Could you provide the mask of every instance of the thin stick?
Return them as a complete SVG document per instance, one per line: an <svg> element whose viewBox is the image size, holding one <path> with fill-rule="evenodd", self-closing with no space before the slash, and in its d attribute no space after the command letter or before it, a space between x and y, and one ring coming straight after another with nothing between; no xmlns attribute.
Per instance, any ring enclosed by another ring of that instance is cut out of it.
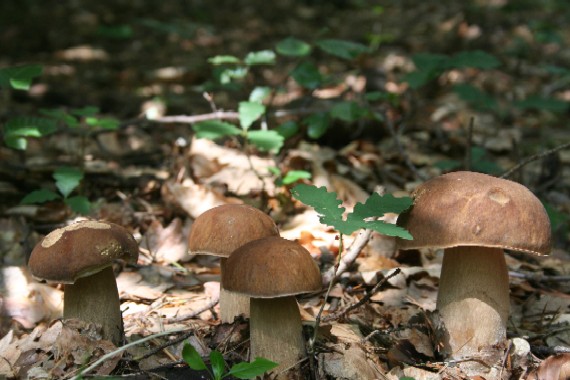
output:
<svg viewBox="0 0 570 380"><path fill-rule="evenodd" d="M186 331L185 327L180 329L175 329L154 334L138 340L117 348L116 350L111 352L104 355L94 362L89 366L80 371L80 374L75 376L70 379L73 380L79 380L82 376L95 369L104 362L121 353L129 348L153 339L159 337L184 332Z"/></svg>
<svg viewBox="0 0 570 380"><path fill-rule="evenodd" d="M203 121L223 119L230 120L239 120L239 113L231 111L217 111L207 114L196 115L188 116L190 115L185 115L167 116L150 120L150 121L162 123L176 123L191 124Z"/></svg>
<svg viewBox="0 0 570 380"><path fill-rule="evenodd" d="M510 177L513 173L529 163L537 160L565 149L570 148L570 143L565 143L549 150L530 156L526 158L502 174L499 178L506 178Z"/></svg>
<svg viewBox="0 0 570 380"><path fill-rule="evenodd" d="M342 256L338 264L330 268L327 272L323 274L323 285L326 286L333 282L352 265L364 247L369 242L373 230L367 229L365 230L361 230L356 238L351 245Z"/></svg>
<svg viewBox="0 0 570 380"><path fill-rule="evenodd" d="M191 319L204 312L214 307L219 301L219 297L214 299L209 303L201 308L190 313L182 316L164 319L162 323L169 323L167 324L183 322L187 320Z"/></svg>
<svg viewBox="0 0 570 380"><path fill-rule="evenodd" d="M360 307L369 301L374 294L389 280L402 272L400 268L396 268L396 269L385 277L379 280L375 286L368 292L357 302L352 304L340 311L326 316L322 318L323 321L327 321L339 319L342 316L355 309Z"/></svg>
<svg viewBox="0 0 570 380"><path fill-rule="evenodd" d="M403 146L401 145L397 131L396 131L393 123L387 115L384 115L384 119L398 151L401 157L403 158L406 165L414 174L418 178L424 181L427 179L422 173L420 173L416 167L411 161L408 154L404 150Z"/></svg>

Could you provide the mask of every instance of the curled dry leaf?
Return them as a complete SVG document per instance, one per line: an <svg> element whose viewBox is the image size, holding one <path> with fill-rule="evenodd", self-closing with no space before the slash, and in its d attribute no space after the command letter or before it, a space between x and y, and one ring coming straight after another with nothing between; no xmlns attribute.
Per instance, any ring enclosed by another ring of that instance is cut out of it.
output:
<svg viewBox="0 0 570 380"><path fill-rule="evenodd" d="M144 235L141 241L140 247L148 250L155 261L165 263L172 263L180 261L187 261L192 257L188 254L187 243L187 238L190 227L189 223L183 224L180 218L175 218L166 228L157 220L153 221Z"/></svg>
<svg viewBox="0 0 570 380"><path fill-rule="evenodd" d="M570 354L567 353L551 356L544 360L540 365L538 369L534 371L528 376L527 380L566 380L570 378Z"/></svg>

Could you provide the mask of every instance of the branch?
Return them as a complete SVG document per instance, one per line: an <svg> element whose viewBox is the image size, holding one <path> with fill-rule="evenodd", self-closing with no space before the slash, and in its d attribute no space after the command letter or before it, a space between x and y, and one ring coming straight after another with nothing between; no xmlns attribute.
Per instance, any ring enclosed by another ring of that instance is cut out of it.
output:
<svg viewBox="0 0 570 380"><path fill-rule="evenodd" d="M231 111L217 111L208 114L194 115L190 116L186 115L166 116L150 120L148 121L163 123L178 123L191 124L203 121L223 119L230 120L239 120L239 113Z"/></svg>
<svg viewBox="0 0 570 380"><path fill-rule="evenodd" d="M499 178L507 178L516 171L529 163L537 160L565 149L570 148L570 143L566 143L549 150L536 154L526 158L501 175Z"/></svg>

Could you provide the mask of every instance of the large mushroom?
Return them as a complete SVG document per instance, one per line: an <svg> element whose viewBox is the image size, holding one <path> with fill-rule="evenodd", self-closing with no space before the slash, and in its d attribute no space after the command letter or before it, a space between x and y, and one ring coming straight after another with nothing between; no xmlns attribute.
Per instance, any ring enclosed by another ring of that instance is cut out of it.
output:
<svg viewBox="0 0 570 380"><path fill-rule="evenodd" d="M34 278L48 282L65 284L64 295L64 319L74 318L101 325L103 338L111 341L118 346L123 338L123 326L118 291L112 265L117 258L130 262L136 262L138 255L138 246L132 235L124 228L112 223L91 220L76 223L53 231L44 237L33 249L28 264L30 271Z"/></svg>
<svg viewBox="0 0 570 380"><path fill-rule="evenodd" d="M400 249L445 248L437 301L437 310L447 334L443 341L443 355L448 358L471 357L481 349L503 342L506 338L506 328L510 306L508 273L503 249L525 252L535 255L547 255L551 249L551 235L549 218L543 206L530 190L518 183L479 173L462 171L449 173L432 179L421 185L413 193L414 205L410 211L399 216L397 224L407 229L414 236L413 240L399 240L398 244Z"/></svg>
<svg viewBox="0 0 570 380"><path fill-rule="evenodd" d="M233 322L235 317L239 315L249 316L249 298L238 294L226 292L223 280L227 259L234 250L251 241L270 236L278 236L279 232L275 223L271 217L259 210L251 206L242 204L227 204L210 209L196 218L189 234L188 247L190 253L196 255L209 255L221 257L220 266L222 277L220 293L220 312L222 322L229 323Z"/></svg>
<svg viewBox="0 0 570 380"><path fill-rule="evenodd" d="M294 366L305 353L301 319L295 295L305 293L319 291L322 286L320 271L308 251L297 243L278 237L267 237L248 243L234 251L227 260L225 271L222 278L225 288L231 292L237 292L250 297L250 334L251 358L262 357L278 362L279 366L275 371L282 371Z"/></svg>

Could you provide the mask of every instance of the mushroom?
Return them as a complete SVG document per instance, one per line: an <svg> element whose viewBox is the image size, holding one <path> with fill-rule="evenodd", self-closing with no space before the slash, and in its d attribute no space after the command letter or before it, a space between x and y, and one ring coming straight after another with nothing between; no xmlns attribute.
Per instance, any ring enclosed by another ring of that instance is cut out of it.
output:
<svg viewBox="0 0 570 380"><path fill-rule="evenodd" d="M243 204L227 204L210 209L196 218L189 234L188 247L191 255L209 255L221 257L220 266L222 277L226 267L226 260L233 251L250 241L269 236L278 236L279 232L273 219L261 211L251 206ZM222 279L220 286L220 312L222 322L229 323L233 322L235 317L241 314L248 318L249 314L249 299L242 295L226 292Z"/></svg>
<svg viewBox="0 0 570 380"><path fill-rule="evenodd" d="M101 325L103 338L111 341L118 346L123 338L123 326L118 291L112 265L115 259L121 259L130 262L136 262L138 255L138 246L132 235L125 228L112 223L88 220L76 223L53 231L44 237L34 248L29 259L28 266L33 277L39 280L65 284L64 295L64 319L74 318Z"/></svg>
<svg viewBox="0 0 570 380"><path fill-rule="evenodd" d="M246 244L232 253L227 261L225 271L222 276L224 285L228 291L240 293L250 297L250 330L251 358L262 357L278 362L277 371L282 371L296 365L305 352L301 319L295 295L321 290L322 282L319 269L307 250L297 243L278 237L267 237Z"/></svg>
<svg viewBox="0 0 570 380"><path fill-rule="evenodd" d="M444 328L443 348L442 353L445 357L452 358L471 356L483 348L504 342L506 335L506 327L510 306L508 273L503 249L525 252L536 255L547 255L551 249L551 234L549 218L543 206L530 190L518 183L480 173L462 171L445 174L432 179L421 185L413 192L414 204L411 210L399 216L397 224L407 229L414 236L413 240L399 239L398 244L400 249L445 248L437 301L437 309Z"/></svg>

